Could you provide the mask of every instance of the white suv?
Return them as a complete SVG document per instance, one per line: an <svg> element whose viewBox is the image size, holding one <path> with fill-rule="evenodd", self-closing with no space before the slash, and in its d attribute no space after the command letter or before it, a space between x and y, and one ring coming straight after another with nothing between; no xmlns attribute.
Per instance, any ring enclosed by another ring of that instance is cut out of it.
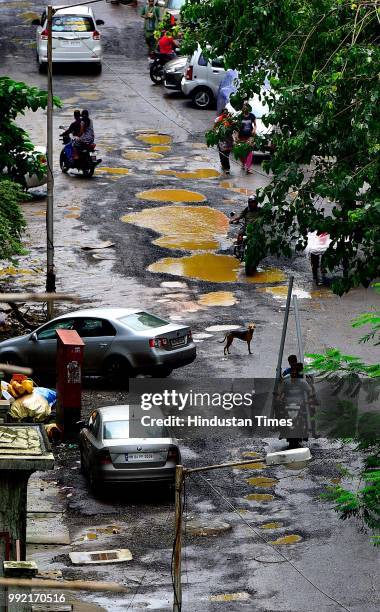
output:
<svg viewBox="0 0 380 612"><path fill-rule="evenodd" d="M184 95L191 98L195 106L200 109L205 109L211 107L216 101L219 85L226 73L224 66L224 61L222 57L209 61L205 58L199 46L192 56L188 58L181 84L182 91Z"/></svg>
<svg viewBox="0 0 380 612"><path fill-rule="evenodd" d="M100 73L101 68L102 52L101 35L96 26L105 24L102 20L96 20L91 8L84 6L77 6L73 8L55 8L52 24L52 61L56 63L89 63L95 65ZM48 37L47 24L47 13L45 9L40 20L36 19L32 23L37 26L36 39L36 49L40 72L47 68L47 41Z"/></svg>

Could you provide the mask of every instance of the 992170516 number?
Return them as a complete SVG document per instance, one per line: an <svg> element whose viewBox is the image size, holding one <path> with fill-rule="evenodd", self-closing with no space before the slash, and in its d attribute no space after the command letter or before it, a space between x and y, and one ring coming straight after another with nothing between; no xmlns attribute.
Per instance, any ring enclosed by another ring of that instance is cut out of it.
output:
<svg viewBox="0 0 380 612"><path fill-rule="evenodd" d="M64 594L54 593L19 593L16 592L12 593L8 593L8 602L11 603L66 603L66 598Z"/></svg>

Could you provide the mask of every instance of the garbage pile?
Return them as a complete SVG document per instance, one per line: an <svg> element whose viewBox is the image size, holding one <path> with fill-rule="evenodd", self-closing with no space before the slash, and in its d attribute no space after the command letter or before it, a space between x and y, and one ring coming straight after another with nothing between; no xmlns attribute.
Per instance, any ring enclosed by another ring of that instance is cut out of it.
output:
<svg viewBox="0 0 380 612"><path fill-rule="evenodd" d="M56 391L43 387L36 386L33 380L29 379L25 376L14 373L10 382L1 381L1 390L3 398L10 401L10 407L8 413L11 421L16 422L47 422L52 415L52 409L55 405L57 397Z"/></svg>

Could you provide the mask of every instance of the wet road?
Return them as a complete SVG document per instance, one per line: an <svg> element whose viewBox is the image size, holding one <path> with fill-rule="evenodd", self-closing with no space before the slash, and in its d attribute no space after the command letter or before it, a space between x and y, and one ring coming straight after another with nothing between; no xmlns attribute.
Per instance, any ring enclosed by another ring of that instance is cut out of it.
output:
<svg viewBox="0 0 380 612"><path fill-rule="evenodd" d="M340 299L326 289L313 286L308 262L303 255L290 261L267 259L259 276L249 283L230 253L232 235L227 224L230 210L242 210L248 193L267 181L256 163L252 177L242 176L236 164L228 181L219 175L217 153L205 147L203 133L212 123L215 111L197 111L177 94L167 93L151 84L139 16L133 8L98 3L95 16L104 20L105 59L101 76L89 75L86 70L56 70L53 90L65 104L55 115L55 238L58 289L77 293L92 305L142 305L172 320L190 323L197 341L198 359L191 365L172 374L178 378L249 376L273 376L282 322L287 277L293 273L300 307L306 352L318 351L335 344L350 353L361 333L349 327L350 318L377 302L372 290L357 290ZM242 517L257 530L266 523L277 523L265 536L270 542L289 535L301 536L292 544L276 544L312 579L354 612L371 612L377 608L374 583L377 556L364 535L357 533L354 525L342 524L318 495L331 478L339 477L338 462L355 463L349 451L334 452L330 462L317 462L308 471L294 474L283 468L259 469L259 477L276 479L269 488L262 481L246 482L258 476L256 470L236 470L210 477L212 484L238 508ZM169 501L141 496L107 502L93 500L82 477L78 476L78 449L61 449L55 476L62 485L75 487L68 501L67 521L73 545L34 553L44 567L63 569L64 576L124 580L131 588L131 596L126 599L93 595L84 598L112 611L129 609L170 610L171 595L170 562L172 535L172 508ZM231 530L214 538L187 534L184 609L193 612L221 610L325 611L342 609L305 582L287 563L273 564L272 552L205 482L200 480L189 483L187 517L198 517L207 524L217 516L231 525ZM44 88L47 77L38 74L34 58L32 17L41 12L44 3L21 1L0 2L2 73ZM94 120L97 143L103 163L92 180L60 173L57 161L60 149L58 125L68 124L75 107L88 107ZM28 220L28 256L21 258L22 273L12 276L16 287L42 288L45 259L44 228L44 197L23 206ZM221 437L183 440L185 464L200 464L243 457L245 452L262 451L266 446L235 433ZM93 570L72 568L67 556L68 550L107 548L129 546L135 558L131 566L98 566ZM253 320L257 325L250 357L242 343L233 344L230 358L223 357L222 332L208 328L221 325L246 325ZM101 390L85 391L85 412L96 405L125 402L124 393ZM41 112L22 119L37 144L45 141L45 114ZM99 536L93 543L81 539L88 528L116 523L120 524L120 534ZM86 253L80 247L108 240L116 244L112 248ZM286 352L296 350L295 325L291 316ZM376 350L361 344L354 351L370 361ZM311 445L314 457L324 457L324 444L320 442ZM362 558L360 582L351 559ZM246 498L254 494L274 497Z"/></svg>

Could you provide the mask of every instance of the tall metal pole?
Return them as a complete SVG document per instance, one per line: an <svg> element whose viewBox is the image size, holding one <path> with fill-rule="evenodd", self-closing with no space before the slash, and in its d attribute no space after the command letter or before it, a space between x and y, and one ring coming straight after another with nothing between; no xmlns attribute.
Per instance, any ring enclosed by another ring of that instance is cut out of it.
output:
<svg viewBox="0 0 380 612"><path fill-rule="evenodd" d="M276 389L281 377L282 361L288 323L290 307L294 277L290 276L289 280L288 291L285 310L283 325L282 333L279 352L278 361L276 371Z"/></svg>
<svg viewBox="0 0 380 612"><path fill-rule="evenodd" d="M175 539L173 557L173 569L174 577L173 579L174 593L173 612L181 612L182 608L181 566L182 538L182 517L183 511L182 496L184 473L184 469L182 465L176 465L175 482Z"/></svg>
<svg viewBox="0 0 380 612"><path fill-rule="evenodd" d="M296 324L296 328L298 348L298 356L299 362L303 363L304 361L304 352L302 338L302 334L301 329L299 312L298 305L298 300L296 295L294 295L293 298L294 311Z"/></svg>
<svg viewBox="0 0 380 612"><path fill-rule="evenodd" d="M49 293L56 291L55 279L54 256L54 236L53 213L53 191L54 187L53 168L53 85L52 62L52 28L53 8L49 4L47 14L47 28L48 32L47 51L47 69L48 89L47 112L47 194L46 217L47 247L47 262L46 285L46 291ZM54 301L48 301L47 307L48 319L53 317Z"/></svg>

